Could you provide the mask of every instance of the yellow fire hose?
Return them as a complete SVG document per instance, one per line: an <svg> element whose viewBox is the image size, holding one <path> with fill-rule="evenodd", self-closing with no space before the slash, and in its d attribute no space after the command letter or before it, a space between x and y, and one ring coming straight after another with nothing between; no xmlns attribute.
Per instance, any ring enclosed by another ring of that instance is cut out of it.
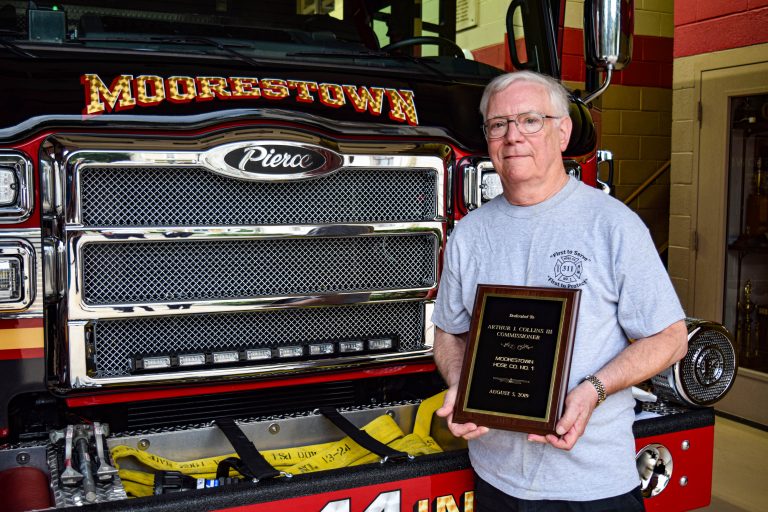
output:
<svg viewBox="0 0 768 512"><path fill-rule="evenodd" d="M218 465L223 460L238 455L234 453L188 461L174 461L145 451L119 444L111 449L111 455L128 495L136 497L153 495L154 485L154 471L176 471L194 478L215 479ZM299 474L364 464L379 461L379 456L370 452L346 436L338 441L306 446L263 451L262 455L275 469L293 474ZM442 452L441 448L429 434L434 413L443 403L445 391L422 401L417 410L413 433L406 435L392 418L385 414L374 419L362 428L369 435L396 450L402 451L414 456ZM130 457L139 462L147 471L120 469L119 461ZM241 476L234 470L230 470L230 477Z"/></svg>

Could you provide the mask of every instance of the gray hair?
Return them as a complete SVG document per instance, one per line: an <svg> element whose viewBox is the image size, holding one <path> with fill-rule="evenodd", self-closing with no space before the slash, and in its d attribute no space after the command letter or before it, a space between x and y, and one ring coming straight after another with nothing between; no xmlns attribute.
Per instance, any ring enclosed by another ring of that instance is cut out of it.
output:
<svg viewBox="0 0 768 512"><path fill-rule="evenodd" d="M525 70L508 73L494 78L486 87L480 102L479 108L484 120L486 119L488 105L491 97L496 94L505 90L515 82L521 81L540 85L546 88L550 98L550 102L555 111L553 114L559 116L564 117L569 115L569 94L560 82L546 75L530 71Z"/></svg>

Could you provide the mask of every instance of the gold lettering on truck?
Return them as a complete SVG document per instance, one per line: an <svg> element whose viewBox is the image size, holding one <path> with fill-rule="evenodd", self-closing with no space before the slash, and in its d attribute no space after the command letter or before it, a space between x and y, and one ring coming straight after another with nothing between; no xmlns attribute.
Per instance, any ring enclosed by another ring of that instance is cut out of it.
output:
<svg viewBox="0 0 768 512"><path fill-rule="evenodd" d="M315 103L331 109L350 108L356 113L379 117L386 111L390 120L415 126L419 124L414 94L413 90L360 85L325 83L300 80L287 80L276 78L197 76L171 76L166 78L155 75L144 75L120 74L107 84L98 74L86 73L81 76L80 81L84 89L85 105L81 113L86 117L122 111L136 107L147 108L158 106L166 102L177 104L226 100L273 101L304 103Z"/></svg>

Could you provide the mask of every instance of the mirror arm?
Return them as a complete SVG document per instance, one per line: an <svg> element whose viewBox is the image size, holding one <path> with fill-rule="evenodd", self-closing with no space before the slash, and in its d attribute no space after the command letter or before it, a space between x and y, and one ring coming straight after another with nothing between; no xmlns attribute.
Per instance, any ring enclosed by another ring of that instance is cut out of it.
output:
<svg viewBox="0 0 768 512"><path fill-rule="evenodd" d="M586 105L598 97L603 94L610 84L612 73L613 68L609 66L605 71L605 78L602 85L599 88L592 92L586 97L582 100Z"/></svg>

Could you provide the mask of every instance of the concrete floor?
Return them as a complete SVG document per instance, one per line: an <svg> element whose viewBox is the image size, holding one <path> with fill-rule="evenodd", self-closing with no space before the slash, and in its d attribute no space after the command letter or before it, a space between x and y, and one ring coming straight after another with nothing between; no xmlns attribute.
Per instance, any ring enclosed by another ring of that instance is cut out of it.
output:
<svg viewBox="0 0 768 512"><path fill-rule="evenodd" d="M718 416L715 425L715 438L712 501L709 507L697 509L697 512L768 512L768 432L750 427Z"/></svg>

